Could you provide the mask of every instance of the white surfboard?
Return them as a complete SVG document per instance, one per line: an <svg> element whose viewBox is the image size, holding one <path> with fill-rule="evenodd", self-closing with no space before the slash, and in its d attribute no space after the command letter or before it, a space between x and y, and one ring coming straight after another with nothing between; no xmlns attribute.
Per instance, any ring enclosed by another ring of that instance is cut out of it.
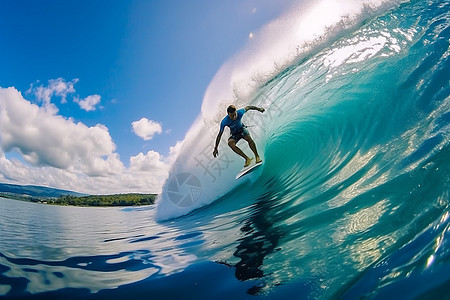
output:
<svg viewBox="0 0 450 300"><path fill-rule="evenodd" d="M262 165L263 162L261 160L261 162L254 164L250 164L249 166L245 167L237 174L236 179L238 179L243 176L253 171L258 167Z"/></svg>

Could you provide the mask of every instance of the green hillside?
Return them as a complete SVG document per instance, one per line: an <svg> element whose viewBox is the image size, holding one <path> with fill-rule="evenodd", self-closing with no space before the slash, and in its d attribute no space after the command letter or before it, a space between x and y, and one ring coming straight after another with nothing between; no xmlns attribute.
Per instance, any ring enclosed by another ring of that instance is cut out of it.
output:
<svg viewBox="0 0 450 300"><path fill-rule="evenodd" d="M87 194L78 193L76 192L70 191L39 186L25 185L19 185L0 183L0 193L8 193L21 195L25 195L33 197L57 197L65 195L78 196L87 196Z"/></svg>

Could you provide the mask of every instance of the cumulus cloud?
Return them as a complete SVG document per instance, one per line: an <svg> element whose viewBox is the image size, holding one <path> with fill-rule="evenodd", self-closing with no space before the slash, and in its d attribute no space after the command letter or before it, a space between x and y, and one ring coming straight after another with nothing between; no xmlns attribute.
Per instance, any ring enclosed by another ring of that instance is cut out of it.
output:
<svg viewBox="0 0 450 300"><path fill-rule="evenodd" d="M101 99L101 96L99 95L93 95L86 97L87 98L80 100L78 97L74 98L74 102L78 103L81 109L85 110L86 111L92 111L96 109L96 105L100 103Z"/></svg>
<svg viewBox="0 0 450 300"><path fill-rule="evenodd" d="M27 162L35 166L49 166L61 169L79 169L89 175L96 175L106 173L115 174L121 172L124 168L115 151L116 147L106 127L100 124L93 127L89 127L80 122L76 123L72 120L56 115L54 110L46 110L24 99L20 93L14 88L0 89L0 126L1 130L0 135L1 139L0 144L3 150L7 152L14 150L19 151Z"/></svg>
<svg viewBox="0 0 450 300"><path fill-rule="evenodd" d="M161 134L162 130L162 126L160 123L150 120L146 118L143 118L138 121L132 122L132 128L134 133L138 136L145 140L151 140L156 133Z"/></svg>
<svg viewBox="0 0 450 300"><path fill-rule="evenodd" d="M32 83L29 88L26 92L27 95L30 94L34 95L39 102L43 103L43 107L50 112L57 113L58 111L57 107L51 103L51 99L55 96L61 98L61 103L67 103L67 95L76 93L74 85L80 80L76 78L71 81L67 81L61 77L56 79L50 79L47 86L42 85L36 86ZM94 94L96 95L91 95L83 99L80 99L79 96L74 97L73 101L79 105L82 110L88 111L92 111L96 110L96 106L100 103L101 99L100 95Z"/></svg>
<svg viewBox="0 0 450 300"><path fill-rule="evenodd" d="M135 156L130 157L130 167L127 171L131 174L134 174L135 183L140 182L149 186L157 186L161 189L169 174L169 172L178 155L181 148L182 142L177 142L176 146L170 147L169 157L164 157L157 152L152 150L149 151L145 154L142 152ZM135 175L140 174L139 177Z"/></svg>
<svg viewBox="0 0 450 300"><path fill-rule="evenodd" d="M48 81L48 85L44 87L42 84L36 87L32 84L27 92L34 94L36 98L44 103L44 105L49 105L52 97L57 96L61 98L61 103L66 103L67 101L66 99L68 94L75 93L74 85L80 80L76 78L71 81L67 82L62 78L58 78L56 79L51 79Z"/></svg>
<svg viewBox="0 0 450 300"><path fill-rule="evenodd" d="M130 169L136 171L147 171L151 170L153 171L164 170L166 169L166 165L162 160L161 154L152 150L145 155L143 153L139 153L139 154L130 158Z"/></svg>
<svg viewBox="0 0 450 300"><path fill-rule="evenodd" d="M82 184L80 184L79 175L65 170L49 167L34 167L24 164L17 159L13 159L9 160L4 153L0 151L0 181L5 182L23 184L28 184L52 187L83 192L84 189Z"/></svg>
<svg viewBox="0 0 450 300"><path fill-rule="evenodd" d="M160 193L164 182L168 177L172 162L175 160L176 152L172 151L167 158L154 151L150 151L146 154L141 153L130 158L130 168L124 170L118 174L112 174L105 176L92 177L79 171L70 171L47 166L43 167L37 167L24 164L17 159L8 159L0 149L0 181L12 183L40 185L93 194L106 194L135 192ZM177 146L170 148L173 149L177 148Z"/></svg>
<svg viewBox="0 0 450 300"><path fill-rule="evenodd" d="M57 111L47 109L44 103L41 107L23 98L20 92L13 88L0 88L0 182L41 185L93 194L103 194L137 192L159 193L181 146L181 142L170 148L170 154L166 157L153 150L130 157L130 168L125 167L116 151L116 146L113 141L106 126L99 124L95 126L89 127L82 123L57 115Z"/></svg>

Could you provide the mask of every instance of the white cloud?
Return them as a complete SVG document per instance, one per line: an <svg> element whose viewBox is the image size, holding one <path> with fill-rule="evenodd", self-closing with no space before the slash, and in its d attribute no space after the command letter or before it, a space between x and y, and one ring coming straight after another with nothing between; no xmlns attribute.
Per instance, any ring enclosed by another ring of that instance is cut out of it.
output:
<svg viewBox="0 0 450 300"><path fill-rule="evenodd" d="M134 180L139 180L148 185L153 186L158 186L161 190L163 185L169 174L171 167L175 161L181 148L182 142L177 142L176 146L170 147L169 157L165 157L156 152L152 150L148 151L147 154L139 153L138 155L130 157L130 163L129 174L134 174L136 179ZM140 173L142 175L135 176Z"/></svg>
<svg viewBox="0 0 450 300"><path fill-rule="evenodd" d="M154 174L158 174L163 177L165 177L171 166L176 159L181 148L183 142L177 142L176 146L170 147L169 156L165 157L161 155L157 152L152 150L148 151L147 154L139 153L138 155L130 157L130 170L138 172L150 172Z"/></svg>
<svg viewBox="0 0 450 300"><path fill-rule="evenodd" d="M105 171L112 174L120 173L124 168L115 151L116 147L112 140L106 127L100 124L93 127L89 127L80 122L76 123L72 120L56 115L54 110L46 110L24 99L20 93L14 88L0 89L0 118L1 138L0 145L4 151L8 152L14 149L18 150L27 162L35 166L49 166L62 169L78 169L89 175L104 174Z"/></svg>
<svg viewBox="0 0 450 300"><path fill-rule="evenodd" d="M170 148L169 156L165 157L154 151L149 151L145 154L141 153L130 158L130 167L126 169L121 161L107 127L100 124L90 127L80 122L58 116L57 112L31 103L22 97L21 93L12 87L5 89L0 87L0 182L40 185L94 194L103 194L137 192L159 193L181 146L181 142ZM23 161L16 158L8 158L9 153L13 157L17 157L16 152L21 155Z"/></svg>
<svg viewBox="0 0 450 300"><path fill-rule="evenodd" d="M138 136L145 140L151 140L156 133L161 134L162 130L162 126L160 123L150 120L147 119L147 118L143 118L138 121L132 122L132 124L133 132Z"/></svg>
<svg viewBox="0 0 450 300"><path fill-rule="evenodd" d="M67 95L76 93L74 85L80 80L76 78L68 82L61 78L55 79L50 79L47 86L40 85L35 87L32 83L29 88L26 92L26 94L33 94L39 102L43 102L43 107L50 112L57 113L58 111L57 107L53 104L51 102L52 97L56 96L61 98L61 103L67 103ZM101 96L96 94L95 95L91 95L81 100L78 96L73 98L74 102L79 104L80 108L87 111L94 111L101 100Z"/></svg>
<svg viewBox="0 0 450 300"><path fill-rule="evenodd" d="M58 78L56 79L50 79L48 82L48 86L45 87L42 85L35 87L32 84L27 92L28 93L33 93L38 100L43 102L45 105L49 105L52 97L55 96L61 97L61 102L66 104L67 100L66 99L68 94L75 93L74 85L79 81L77 78L67 83L63 78Z"/></svg>
<svg viewBox="0 0 450 300"><path fill-rule="evenodd" d="M88 111L92 111L96 109L96 107L95 106L100 103L101 97L100 95L91 95L81 100L78 97L74 98L74 102L78 103L81 109Z"/></svg>
<svg viewBox="0 0 450 300"><path fill-rule="evenodd" d="M152 150L145 155L143 153L139 153L139 154L130 158L130 169L136 171L153 171L166 170L166 164L162 161L162 157L159 153Z"/></svg>

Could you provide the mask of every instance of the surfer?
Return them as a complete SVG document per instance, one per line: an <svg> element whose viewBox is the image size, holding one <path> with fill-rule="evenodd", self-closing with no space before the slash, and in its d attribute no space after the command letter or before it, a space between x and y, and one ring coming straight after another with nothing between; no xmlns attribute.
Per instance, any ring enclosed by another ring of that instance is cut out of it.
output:
<svg viewBox="0 0 450 300"><path fill-rule="evenodd" d="M227 116L221 121L220 128L218 135L216 139L215 146L213 153L214 158L218 156L218 148L225 126L228 126L230 129L231 135L228 140L228 144L233 151L245 159L245 163L244 167L248 167L253 159L248 157L236 144L241 138L245 139L248 143L255 156L256 163L262 162L258 154L255 142L254 142L244 124L242 124L241 120L244 114L249 110L256 110L262 113L266 110L260 107L252 106L246 106L245 108L237 110L234 105L230 105L227 109Z"/></svg>

